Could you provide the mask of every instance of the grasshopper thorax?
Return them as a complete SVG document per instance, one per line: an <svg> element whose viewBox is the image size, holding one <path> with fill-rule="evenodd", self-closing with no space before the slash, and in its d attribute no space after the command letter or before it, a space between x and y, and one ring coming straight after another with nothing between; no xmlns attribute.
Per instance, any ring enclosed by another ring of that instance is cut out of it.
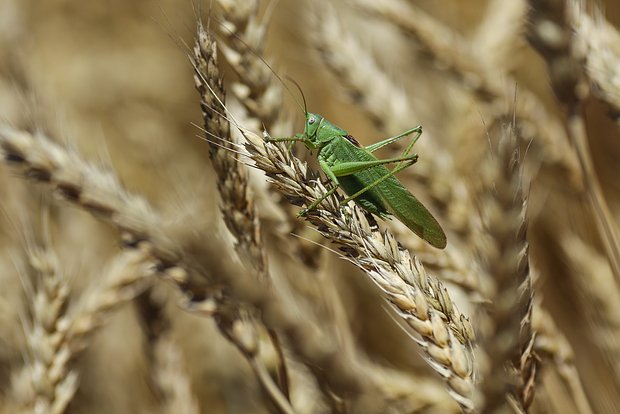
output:
<svg viewBox="0 0 620 414"><path fill-rule="evenodd" d="M319 149L337 137L347 136L347 132L334 125L321 116L313 113L307 113L304 134L304 144L310 149Z"/></svg>

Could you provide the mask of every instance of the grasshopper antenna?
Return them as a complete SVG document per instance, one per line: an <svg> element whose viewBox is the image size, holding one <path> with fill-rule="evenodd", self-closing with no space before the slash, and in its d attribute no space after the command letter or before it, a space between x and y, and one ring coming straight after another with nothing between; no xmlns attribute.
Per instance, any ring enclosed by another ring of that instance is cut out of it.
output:
<svg viewBox="0 0 620 414"><path fill-rule="evenodd" d="M294 79L287 75L285 78L287 80L294 84L296 86L300 93L302 98L303 104L304 115L307 116L308 113L307 108L307 104L305 96L301 87L298 82L297 83Z"/></svg>
<svg viewBox="0 0 620 414"><path fill-rule="evenodd" d="M282 85L287 92L293 99L299 108L304 110L304 116L307 112L305 98L302 91L302 96L304 99L304 104L303 108L299 100L295 96L287 85L282 78L262 56L256 51L238 35L225 25L221 19L214 15L210 15L210 18L219 23L222 30L226 31L229 35L233 37L245 46L249 52L255 56L268 68L275 78L279 80ZM298 84L287 76L300 90L301 92L301 89ZM271 17L271 10L268 10L267 14ZM277 3L277 1L273 3L272 4Z"/></svg>

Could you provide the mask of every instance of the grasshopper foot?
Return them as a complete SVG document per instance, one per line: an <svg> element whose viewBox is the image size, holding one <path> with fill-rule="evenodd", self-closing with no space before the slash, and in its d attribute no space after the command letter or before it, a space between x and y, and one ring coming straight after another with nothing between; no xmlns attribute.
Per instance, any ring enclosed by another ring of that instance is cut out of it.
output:
<svg viewBox="0 0 620 414"><path fill-rule="evenodd" d="M301 210L300 210L298 214L297 213L297 217L303 217L307 216L307 215L309 211L309 209L305 208Z"/></svg>

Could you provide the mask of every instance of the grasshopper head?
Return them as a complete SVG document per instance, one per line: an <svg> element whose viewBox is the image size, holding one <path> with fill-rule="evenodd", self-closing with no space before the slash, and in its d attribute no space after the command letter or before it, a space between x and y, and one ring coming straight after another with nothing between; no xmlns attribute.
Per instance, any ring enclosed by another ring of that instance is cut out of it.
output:
<svg viewBox="0 0 620 414"><path fill-rule="evenodd" d="M323 148L327 143L339 137L343 137L348 135L344 129L338 127L319 115L308 112L306 114L306 126L303 134L298 134L298 137L302 139L306 147L311 150Z"/></svg>
<svg viewBox="0 0 620 414"><path fill-rule="evenodd" d="M305 129L303 134L304 144L310 149L319 149L326 145L329 142L338 137L346 136L347 132L334 125L322 116L312 113L306 113L306 120Z"/></svg>
<svg viewBox="0 0 620 414"><path fill-rule="evenodd" d="M319 132L323 119L323 117L319 115L311 113L307 113L304 134L305 138L304 142L306 146L310 149L317 149L321 145Z"/></svg>

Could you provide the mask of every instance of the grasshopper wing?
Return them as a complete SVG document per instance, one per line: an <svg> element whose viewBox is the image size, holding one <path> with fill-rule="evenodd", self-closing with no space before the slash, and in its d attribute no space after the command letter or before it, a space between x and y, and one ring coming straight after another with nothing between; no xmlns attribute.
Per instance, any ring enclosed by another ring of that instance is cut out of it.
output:
<svg viewBox="0 0 620 414"><path fill-rule="evenodd" d="M395 216L409 228L420 237L436 248L442 249L446 247L447 241L446 235L437 221L418 199L414 196L394 177L390 177L387 181L386 185L381 186L377 186L376 190L380 195L389 212Z"/></svg>

